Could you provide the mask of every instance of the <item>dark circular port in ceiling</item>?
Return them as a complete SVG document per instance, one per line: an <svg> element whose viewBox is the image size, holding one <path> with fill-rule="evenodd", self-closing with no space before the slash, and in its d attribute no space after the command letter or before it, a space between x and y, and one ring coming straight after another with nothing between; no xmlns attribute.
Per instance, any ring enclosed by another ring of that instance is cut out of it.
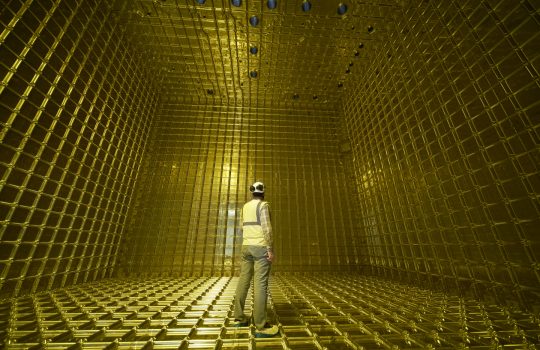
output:
<svg viewBox="0 0 540 350"><path fill-rule="evenodd" d="M233 6L240 7L242 3L242 1L240 0L232 0L231 2Z"/></svg>
<svg viewBox="0 0 540 350"><path fill-rule="evenodd" d="M310 1L308 0L303 0L301 8L302 8L302 11L307 12L311 10L312 5Z"/></svg>
<svg viewBox="0 0 540 350"><path fill-rule="evenodd" d="M250 77L253 78L257 78L258 74L257 71L251 71L250 73Z"/></svg>
<svg viewBox="0 0 540 350"><path fill-rule="evenodd" d="M254 15L250 17L249 21L252 26L257 26L259 23L259 18L255 15Z"/></svg>
<svg viewBox="0 0 540 350"><path fill-rule="evenodd" d="M364 44L362 43L360 43L358 47L361 49L364 48Z"/></svg>
<svg viewBox="0 0 540 350"><path fill-rule="evenodd" d="M341 3L338 5L337 12L339 15L343 15L347 12L348 8L346 4Z"/></svg>
<svg viewBox="0 0 540 350"><path fill-rule="evenodd" d="M343 83L341 82L339 82L337 86L338 88L342 88L343 87Z"/></svg>
<svg viewBox="0 0 540 350"><path fill-rule="evenodd" d="M204 4L205 4L206 0L196 0L197 3L201 5Z"/></svg>
<svg viewBox="0 0 540 350"><path fill-rule="evenodd" d="M213 89L207 89L207 94L209 95L213 95L214 93Z"/></svg>
<svg viewBox="0 0 540 350"><path fill-rule="evenodd" d="M259 49L255 46L251 46L253 47L250 47L250 53L254 55L257 54L258 50Z"/></svg>
<svg viewBox="0 0 540 350"><path fill-rule="evenodd" d="M367 28L368 33L373 33L374 31L374 27L371 25L370 24Z"/></svg>
<svg viewBox="0 0 540 350"><path fill-rule="evenodd" d="M300 96L298 96L300 95L296 93L291 97L295 100L298 100Z"/></svg>
<svg viewBox="0 0 540 350"><path fill-rule="evenodd" d="M277 0L268 0L267 3L267 7L270 9L275 9L277 6Z"/></svg>
<svg viewBox="0 0 540 350"><path fill-rule="evenodd" d="M317 95L313 95L313 100L317 100L318 98L318 96Z"/></svg>

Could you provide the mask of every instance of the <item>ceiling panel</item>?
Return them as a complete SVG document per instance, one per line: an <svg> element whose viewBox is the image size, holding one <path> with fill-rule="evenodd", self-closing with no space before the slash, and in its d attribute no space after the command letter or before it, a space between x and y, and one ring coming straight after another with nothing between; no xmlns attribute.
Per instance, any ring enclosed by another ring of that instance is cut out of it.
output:
<svg viewBox="0 0 540 350"><path fill-rule="evenodd" d="M241 1L241 7L232 6L231 1L206 0L203 5L194 0L141 0L133 1L119 0L120 17L125 21L128 35L135 46L145 57L161 78L162 98L191 102L211 99L215 104L240 103L261 106L292 104L314 105L318 108L330 107L339 103L342 92L354 75L361 75L365 65L369 64L369 58L385 38L400 7L398 0L381 0L344 2L347 6L347 12L342 16L336 11L341 2L330 0L311 0L311 11L302 11L302 1L278 0L276 9L269 9L266 1ZM259 24L254 26L250 23L251 16L258 16ZM256 54L249 51L254 47L258 48Z"/></svg>

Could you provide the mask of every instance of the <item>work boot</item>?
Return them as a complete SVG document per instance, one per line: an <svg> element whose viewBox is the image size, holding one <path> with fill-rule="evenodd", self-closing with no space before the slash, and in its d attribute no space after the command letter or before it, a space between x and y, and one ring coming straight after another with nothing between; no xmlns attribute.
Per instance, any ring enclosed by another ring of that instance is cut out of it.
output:
<svg viewBox="0 0 540 350"><path fill-rule="evenodd" d="M268 338L273 337L279 334L279 328L275 325L273 326L268 323L266 323L263 329L259 330L259 329L256 330L255 335L256 338Z"/></svg>

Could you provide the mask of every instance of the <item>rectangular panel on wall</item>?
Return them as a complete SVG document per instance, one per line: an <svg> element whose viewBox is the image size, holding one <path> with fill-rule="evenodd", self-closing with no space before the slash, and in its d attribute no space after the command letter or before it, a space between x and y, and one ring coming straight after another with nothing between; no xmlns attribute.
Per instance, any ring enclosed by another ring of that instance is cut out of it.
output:
<svg viewBox="0 0 540 350"><path fill-rule="evenodd" d="M145 76L143 62L132 57L119 25L111 17L111 4L102 1L10 2L2 10L1 24L0 99L0 243L0 297L24 294L110 276L114 266L119 242L157 99Z"/></svg>
<svg viewBox="0 0 540 350"><path fill-rule="evenodd" d="M410 4L396 20L393 34L380 50L373 52L373 64L366 68L365 80L357 81L344 104L344 115L355 161L351 170L355 173L360 205L362 228L373 272L394 278L424 283L505 303L531 307L538 304L539 286L538 261L540 216L538 176L540 127L538 119L540 90L537 66L540 58L537 44L533 50L530 43L540 41L540 25L537 20L537 11L529 2L497 1L490 3L457 0L440 3Z"/></svg>
<svg viewBox="0 0 540 350"><path fill-rule="evenodd" d="M354 270L353 237L350 196L343 188L346 181L342 164L342 155L335 139L338 132L338 119L334 112L301 110L270 110L245 107L201 105L191 106L163 103L153 133L149 152L142 170L140 186L137 190L137 201L125 242L126 248L120 264L129 273L157 273L170 272L187 275L232 275L239 269L239 248L241 244L240 213L242 206L250 197L249 186L257 180L263 181L267 188L266 199L270 204L277 260L274 266L274 271L342 270Z"/></svg>

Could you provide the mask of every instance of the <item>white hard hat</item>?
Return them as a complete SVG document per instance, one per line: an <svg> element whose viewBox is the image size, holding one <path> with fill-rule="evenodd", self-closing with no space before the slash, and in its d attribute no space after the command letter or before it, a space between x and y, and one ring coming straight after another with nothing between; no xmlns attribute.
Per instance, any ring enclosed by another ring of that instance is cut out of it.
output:
<svg viewBox="0 0 540 350"><path fill-rule="evenodd" d="M253 183L250 187L250 192L255 193L259 193L263 194L264 192L264 185L263 183L258 181L258 182Z"/></svg>

